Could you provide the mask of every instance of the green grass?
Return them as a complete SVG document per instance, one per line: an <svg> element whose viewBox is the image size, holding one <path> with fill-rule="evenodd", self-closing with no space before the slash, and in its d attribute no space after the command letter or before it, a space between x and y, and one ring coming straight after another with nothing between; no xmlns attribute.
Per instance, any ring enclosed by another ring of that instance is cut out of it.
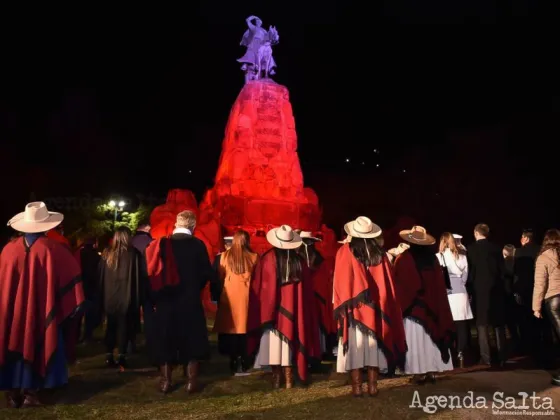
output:
<svg viewBox="0 0 560 420"><path fill-rule="evenodd" d="M174 372L175 391L168 395L163 395L157 390L158 374L155 369L146 367L148 363L141 354L130 357L130 367L124 374L104 367L104 350L101 343L79 348L79 362L71 368L71 379L67 388L43 396L48 405L39 409L0 410L0 419L10 420L15 419L148 419L152 420L177 419L318 419L425 419L428 415L417 409L411 410L409 406L416 388L408 385L408 378L387 379L380 381L380 395L376 398L355 399L351 397L346 375L327 373L313 376L313 383L307 388L273 391L270 385L270 375L259 372L247 377L237 378L229 376L227 360L217 355L211 361L202 366L200 379L204 387L203 391L195 396L187 396L183 388L184 380L181 369ZM492 387L483 387L460 375L447 376L434 385L423 386L423 392L448 394L452 392L462 394L471 389L490 394L496 390ZM458 412L443 411L430 418L457 418Z"/></svg>

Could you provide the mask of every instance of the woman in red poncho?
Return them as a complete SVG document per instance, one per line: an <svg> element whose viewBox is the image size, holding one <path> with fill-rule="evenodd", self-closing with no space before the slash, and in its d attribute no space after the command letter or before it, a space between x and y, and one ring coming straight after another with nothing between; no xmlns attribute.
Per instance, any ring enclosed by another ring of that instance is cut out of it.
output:
<svg viewBox="0 0 560 420"><path fill-rule="evenodd" d="M402 309L408 349L406 357L405 373L414 375L413 382L422 383L427 380L435 382L435 373L453 369L450 352L454 334L454 324L447 296L447 291L443 271L431 247L435 242L435 238L427 233L425 227L415 226L410 230L401 231L400 236L410 244L410 248L396 258L394 266L395 283L397 287L400 305Z"/></svg>
<svg viewBox="0 0 560 420"><path fill-rule="evenodd" d="M328 263L314 245L322 239L314 237L312 232L304 231L297 231L302 240L302 246L297 250L300 256L304 259L306 266L310 269L314 292L314 301L316 313L321 354L325 357L332 357L333 346L336 341L336 323L334 322L332 301L333 285L332 281L333 275L333 270L332 265Z"/></svg>
<svg viewBox="0 0 560 420"><path fill-rule="evenodd" d="M405 335L401 310L397 300L389 262L384 252L374 238L381 236L381 229L366 217L358 217L355 221L345 224L345 231L353 239L344 244L337 253L334 276L334 311L339 327L339 344L337 360L337 373L350 372L353 396L362 397L362 387L361 368L368 368L368 395L373 396L378 394L377 383L379 371L387 371L390 366L403 366L406 350Z"/></svg>
<svg viewBox="0 0 560 420"><path fill-rule="evenodd" d="M255 368L271 366L273 374L273 388L279 388L284 375L286 388L292 388L294 384L294 365L301 381L305 383L308 379L308 365L311 359L320 356L317 324L313 305L308 304L313 301L313 287L307 267L295 250L303 243L298 234L294 232L290 226L284 225L268 232L267 240L274 248L265 253L257 264L251 286L249 299L248 334L248 354L256 355Z"/></svg>

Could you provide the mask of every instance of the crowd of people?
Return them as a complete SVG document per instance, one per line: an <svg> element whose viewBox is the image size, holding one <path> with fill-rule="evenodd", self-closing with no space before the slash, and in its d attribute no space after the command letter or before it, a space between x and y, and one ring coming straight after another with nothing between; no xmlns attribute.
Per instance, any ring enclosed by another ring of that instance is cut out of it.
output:
<svg viewBox="0 0 560 420"><path fill-rule="evenodd" d="M315 245L321 240L310 233L284 225L270 230L266 236L271 249L260 256L251 250L249 234L241 229L225 239L225 249L212 263L204 243L195 237L196 215L190 211L179 212L172 235L152 240L148 225L141 225L134 235L127 227L117 228L109 246L100 254L93 239L85 240L74 254L66 245L46 235L63 221L63 214L49 211L43 202L32 202L7 224L22 234L5 245L0 258L0 390L5 390L9 407L30 407L41 405L37 390L62 386L68 381L67 364L74 359L77 340L92 340L93 331L105 321L106 365L126 370L128 353L135 351L136 337L143 325L149 359L160 370L159 390L168 394L173 388L173 370L182 369L187 394L198 392L200 363L211 358L207 322L201 295L210 282L212 299L218 304L213 330L218 336L218 351L229 358L232 375L247 375L252 369L270 369L273 389L308 383L320 360L336 358L335 371L349 374L352 396L377 396L379 375L407 374L416 385L436 381L436 374L474 363L473 354L479 355L479 364L503 367L507 361L506 326L516 351L531 354L542 361L540 350L552 341L552 327L560 336L560 230L548 230L541 247L535 245L532 231L524 231L520 250L507 246L503 249L489 241L490 227L481 223L474 228L475 241L467 250L458 234L442 233L436 253L436 239L422 225L401 231L402 244L385 252L382 228L363 215L345 225L346 238L342 240L334 261L324 258ZM475 352L470 344L472 322L476 324L479 352ZM492 358L490 334L495 336L498 357ZM560 386L560 376L554 375L553 383Z"/></svg>

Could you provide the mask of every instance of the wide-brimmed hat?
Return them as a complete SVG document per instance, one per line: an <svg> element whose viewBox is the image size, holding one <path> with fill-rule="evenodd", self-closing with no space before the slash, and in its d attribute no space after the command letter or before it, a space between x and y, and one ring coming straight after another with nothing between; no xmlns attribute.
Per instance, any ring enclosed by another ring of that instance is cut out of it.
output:
<svg viewBox="0 0 560 420"><path fill-rule="evenodd" d="M299 235L302 240L305 239L316 241L321 241L321 239L314 236L313 237L313 233L309 231L302 231L298 229L296 229L295 232Z"/></svg>
<svg viewBox="0 0 560 420"><path fill-rule="evenodd" d="M18 214L11 219L7 224L17 231L24 233L39 233L48 231L56 227L62 222L64 218L63 214L56 212L49 212L44 202L31 202L25 206L25 211Z"/></svg>
<svg viewBox="0 0 560 420"><path fill-rule="evenodd" d="M428 234L425 228L421 226L414 226L409 230L404 230L399 233L400 237L406 241L413 244L420 245L433 245L436 241L434 237Z"/></svg>
<svg viewBox="0 0 560 420"><path fill-rule="evenodd" d="M356 238L374 238L378 237L383 233L380 227L372 222L369 218L363 216L359 216L356 220L346 223L344 227L345 232L350 236Z"/></svg>
<svg viewBox="0 0 560 420"><path fill-rule="evenodd" d="M300 236L288 225L283 225L279 227L271 229L267 234L267 239L270 244L276 248L283 249L296 249L302 245L302 240Z"/></svg>

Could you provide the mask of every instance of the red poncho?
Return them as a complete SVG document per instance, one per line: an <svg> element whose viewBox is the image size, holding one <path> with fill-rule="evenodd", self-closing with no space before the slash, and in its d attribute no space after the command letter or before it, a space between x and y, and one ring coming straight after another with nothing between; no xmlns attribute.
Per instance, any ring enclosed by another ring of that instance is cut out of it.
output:
<svg viewBox="0 0 560 420"><path fill-rule="evenodd" d="M46 234L47 237L56 241L70 248L70 244L69 240L58 231L55 229L48 231Z"/></svg>
<svg viewBox="0 0 560 420"><path fill-rule="evenodd" d="M49 362L57 349L58 330L63 322L76 312L84 301L84 294L78 265L74 257L64 245L45 237L40 238L28 249L22 237L9 243L2 251L0 258L0 367L6 363L8 354L14 353L23 357L24 361L32 365L37 374L44 378ZM73 353L74 333L66 340L66 355L70 358Z"/></svg>
<svg viewBox="0 0 560 420"><path fill-rule="evenodd" d="M275 250L273 249L264 254L255 268L255 274L250 287L248 324L247 329L249 334L248 341L248 351L250 355L257 353L263 331L268 328L274 328L288 342L292 353L295 357L299 377L305 383L308 378L307 366L310 358L320 358L319 337L317 323L313 306L309 304L314 298L313 287L308 270L302 260L302 277L300 281L281 284L282 275L278 273L278 266Z"/></svg>
<svg viewBox="0 0 560 420"><path fill-rule="evenodd" d="M334 309L339 328L339 334L342 338L345 352L348 347L348 328L355 325L367 334L372 334L386 357L389 364L403 368L407 349L403 320L387 258L383 256L382 263L376 266L367 268L355 258L348 243L337 251L334 276Z"/></svg>
<svg viewBox="0 0 560 420"><path fill-rule="evenodd" d="M311 268L311 276L315 294L315 302L319 325L322 331L325 335L336 334L337 331L333 313L333 301L332 297L333 289L333 270L328 261L324 259L315 269Z"/></svg>
<svg viewBox="0 0 560 420"><path fill-rule="evenodd" d="M178 286L180 282L179 276L174 256L170 238L165 237L152 241L146 249L146 253L147 271L152 291L157 292L164 288Z"/></svg>
<svg viewBox="0 0 560 420"><path fill-rule="evenodd" d="M419 323L437 346L441 353L443 362L447 363L450 357L449 350L453 342L454 332L454 324L448 300L443 272L435 256L433 267L422 270L420 274L412 254L408 250L398 256L394 265L394 275L397 288L399 302L403 312L403 318L409 318L413 321Z"/></svg>

